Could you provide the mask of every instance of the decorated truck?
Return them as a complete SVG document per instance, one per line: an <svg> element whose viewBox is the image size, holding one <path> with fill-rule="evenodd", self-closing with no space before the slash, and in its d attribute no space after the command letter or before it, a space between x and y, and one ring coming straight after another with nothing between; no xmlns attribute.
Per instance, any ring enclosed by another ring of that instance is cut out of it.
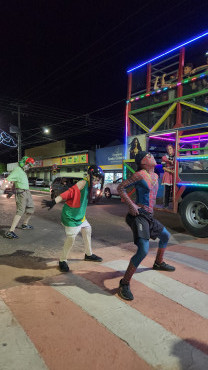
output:
<svg viewBox="0 0 208 370"><path fill-rule="evenodd" d="M159 189L155 209L165 212L179 213L184 226L191 234L197 237L208 237L208 51L208 32L183 43L147 61L143 62L128 70L128 92L126 108L126 128L125 159L123 163L123 175L124 179L136 170L134 156L141 150L145 150L153 154L157 162L156 171L159 177ZM164 208L164 187L162 183L164 168L163 159L167 151L167 146L174 147L173 174L169 206Z"/></svg>

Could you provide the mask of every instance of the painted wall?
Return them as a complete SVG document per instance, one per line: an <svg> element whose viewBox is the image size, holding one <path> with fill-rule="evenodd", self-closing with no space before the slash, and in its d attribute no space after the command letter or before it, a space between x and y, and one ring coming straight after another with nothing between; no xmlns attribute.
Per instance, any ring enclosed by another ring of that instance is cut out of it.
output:
<svg viewBox="0 0 208 370"><path fill-rule="evenodd" d="M38 146L28 149L25 150L25 155L31 157L35 157L36 159L44 157L48 157L64 155L65 153L65 146L66 148L65 140L60 140L62 141L59 141L51 143Z"/></svg>

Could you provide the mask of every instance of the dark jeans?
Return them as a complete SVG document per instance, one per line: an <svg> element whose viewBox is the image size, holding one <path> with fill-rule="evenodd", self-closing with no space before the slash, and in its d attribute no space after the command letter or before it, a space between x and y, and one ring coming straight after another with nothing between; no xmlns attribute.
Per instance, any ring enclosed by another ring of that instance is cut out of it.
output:
<svg viewBox="0 0 208 370"><path fill-rule="evenodd" d="M168 207L170 200L170 199L172 192L172 188L174 187L167 185L165 185L165 194L164 199L165 197L164 202L164 206Z"/></svg>

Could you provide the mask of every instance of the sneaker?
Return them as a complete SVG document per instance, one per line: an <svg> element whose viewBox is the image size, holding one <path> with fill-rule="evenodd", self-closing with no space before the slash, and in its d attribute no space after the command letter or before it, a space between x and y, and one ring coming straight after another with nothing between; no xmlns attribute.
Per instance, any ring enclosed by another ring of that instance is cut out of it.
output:
<svg viewBox="0 0 208 370"><path fill-rule="evenodd" d="M168 271L175 271L175 267L168 264L166 264L163 260L163 262L159 264L155 262L153 266L154 271L155 270Z"/></svg>
<svg viewBox="0 0 208 370"><path fill-rule="evenodd" d="M20 227L24 230L29 229L33 229L33 226L31 225L22 224L22 227Z"/></svg>
<svg viewBox="0 0 208 370"><path fill-rule="evenodd" d="M87 261L101 262L104 260L102 258L94 254L90 255L92 256L87 256L85 253L85 257L84 260Z"/></svg>
<svg viewBox="0 0 208 370"><path fill-rule="evenodd" d="M69 271L69 267L66 261L61 262L60 260L59 263L59 268L61 272L68 272Z"/></svg>
<svg viewBox="0 0 208 370"><path fill-rule="evenodd" d="M130 284L122 284L122 280L121 278L118 292L118 295L122 298L126 300L133 300L134 298L134 297L130 289Z"/></svg>
<svg viewBox="0 0 208 370"><path fill-rule="evenodd" d="M5 237L11 239L19 238L13 231L9 231L5 233Z"/></svg>

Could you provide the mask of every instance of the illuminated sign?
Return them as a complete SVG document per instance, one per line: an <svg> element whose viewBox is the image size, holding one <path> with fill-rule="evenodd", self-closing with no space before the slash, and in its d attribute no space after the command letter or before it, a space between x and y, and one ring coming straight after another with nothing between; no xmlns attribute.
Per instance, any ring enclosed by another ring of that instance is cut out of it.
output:
<svg viewBox="0 0 208 370"><path fill-rule="evenodd" d="M34 167L42 167L43 165L43 161L41 160L36 160L33 166Z"/></svg>
<svg viewBox="0 0 208 370"><path fill-rule="evenodd" d="M84 153L84 154L73 155L62 157L60 159L60 164L63 165L72 165L77 164L88 163L88 153Z"/></svg>

